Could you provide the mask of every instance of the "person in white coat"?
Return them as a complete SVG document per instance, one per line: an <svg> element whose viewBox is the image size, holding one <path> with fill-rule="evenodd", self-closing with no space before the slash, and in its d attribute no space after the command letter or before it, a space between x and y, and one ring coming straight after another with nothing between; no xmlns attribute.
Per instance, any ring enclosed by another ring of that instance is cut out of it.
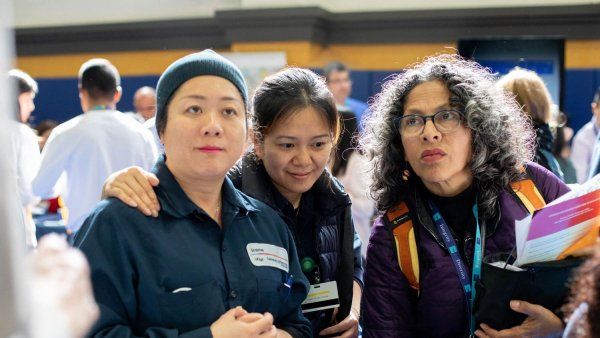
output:
<svg viewBox="0 0 600 338"><path fill-rule="evenodd" d="M60 125L53 130L44 148L39 171L32 184L34 193L44 198L55 197L58 193L62 196L69 211L66 225L68 233L72 235L78 230L84 220L100 200L102 185L105 179L113 172L131 166L136 165L148 170L152 167L158 156L151 133L140 124L117 110L116 105L121 98L120 77L117 70L107 59L92 59L83 64L79 73L79 95L82 109L84 113ZM63 175L67 176L65 187L54 187Z"/></svg>
<svg viewBox="0 0 600 338"><path fill-rule="evenodd" d="M583 126L576 134L573 139L571 150L570 158L576 170L578 183L582 184L587 180L590 173L591 166L595 165L592 161L595 140L599 137L600 133L600 87L598 87L591 104L592 117L590 121Z"/></svg>
<svg viewBox="0 0 600 338"><path fill-rule="evenodd" d="M29 247L36 246L35 226L31 214L31 207L40 200L32 191L31 185L40 165L40 151L36 133L26 124L35 108L34 99L38 91L38 86L36 81L28 74L18 69L9 70L8 76L15 88L16 95L15 119L10 128L10 137L13 149L13 160L17 182L18 191L23 209L26 228L26 242Z"/></svg>

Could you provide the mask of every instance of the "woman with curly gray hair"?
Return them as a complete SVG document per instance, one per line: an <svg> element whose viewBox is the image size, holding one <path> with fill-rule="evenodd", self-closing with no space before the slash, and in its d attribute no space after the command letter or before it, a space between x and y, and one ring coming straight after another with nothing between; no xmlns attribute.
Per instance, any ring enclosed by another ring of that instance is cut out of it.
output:
<svg viewBox="0 0 600 338"><path fill-rule="evenodd" d="M514 100L495 86L493 74L476 63L451 55L441 55L428 58L385 83L382 91L376 98L366 125L362 146L371 157L372 177L372 192L382 215L375 223L368 248L363 299L363 317L364 337L410 337L414 336L459 337L475 333L475 321L471 312L474 296L474 282L478 280L482 256L512 250L515 244L514 222L524 218L542 203L551 201L568 191L568 187L548 171L532 162L534 134L530 123ZM530 308L526 302L518 302L513 309L523 311Z"/></svg>

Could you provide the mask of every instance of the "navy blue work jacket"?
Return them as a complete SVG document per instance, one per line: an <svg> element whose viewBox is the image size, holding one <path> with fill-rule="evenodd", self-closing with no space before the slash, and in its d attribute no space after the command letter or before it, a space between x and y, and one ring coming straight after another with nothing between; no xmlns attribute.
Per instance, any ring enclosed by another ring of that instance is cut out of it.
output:
<svg viewBox="0 0 600 338"><path fill-rule="evenodd" d="M227 177L222 188L222 229L189 199L161 158L154 170L161 182L155 189L162 208L157 219L149 217L113 198L101 202L96 209L87 219L75 238L75 245L83 251L90 262L94 294L100 308L100 318L89 335L93 337L212 337L209 326L229 309L240 305L249 312L272 313L277 327L285 330L295 337L311 337L310 322L301 314L300 305L308 293L308 283L301 271L293 239L288 227L274 211L263 203L247 196L236 189ZM247 244L258 245L269 244L286 250L289 261L289 272L273 266L255 266L249 255ZM291 291L283 285L289 279L293 274Z"/></svg>

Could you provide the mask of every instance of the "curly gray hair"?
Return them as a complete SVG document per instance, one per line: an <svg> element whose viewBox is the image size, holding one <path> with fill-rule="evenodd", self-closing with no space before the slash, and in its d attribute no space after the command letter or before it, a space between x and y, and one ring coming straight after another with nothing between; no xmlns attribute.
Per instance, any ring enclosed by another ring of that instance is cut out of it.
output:
<svg viewBox="0 0 600 338"><path fill-rule="evenodd" d="M365 132L361 140L361 146L370 159L372 180L371 193L381 211L387 210L406 198L410 186L419 179L405 160L404 151L400 136L393 122L394 118L403 114L405 101L411 90L418 84L439 79L447 86L451 94L451 102L457 101L464 113L467 127L471 129L473 155L469 164L473 177L473 183L478 193L478 204L483 217L490 217L494 215L498 197L501 191L522 174L523 167L534 155L534 133L530 121L522 112L516 101L500 88L495 85L494 75L478 64L455 55L444 54L429 57L400 74L396 75L384 84L381 93L377 95L371 107L371 113L365 122Z"/></svg>

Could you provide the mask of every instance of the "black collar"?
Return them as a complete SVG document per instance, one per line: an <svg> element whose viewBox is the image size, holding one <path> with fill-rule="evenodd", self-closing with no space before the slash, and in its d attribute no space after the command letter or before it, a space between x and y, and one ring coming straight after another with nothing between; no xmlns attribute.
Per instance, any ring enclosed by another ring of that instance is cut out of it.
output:
<svg viewBox="0 0 600 338"><path fill-rule="evenodd" d="M162 211L174 217L181 218L186 217L194 213L206 213L194 203L193 203L183 190L165 163L165 154L157 162L152 170L156 175L160 182L155 190L160 203ZM253 201L242 194L234 187L230 179L226 177L223 183L222 189L223 201L222 212L231 209L236 213L241 212L246 213L259 211L257 207Z"/></svg>
<svg viewBox="0 0 600 338"><path fill-rule="evenodd" d="M413 213L417 218L418 223L422 225L435 240L439 245L445 248L444 242L442 238L439 234L430 214L424 192L425 187L420 181L412 183L410 189L413 193L409 195L409 201L414 207ZM494 217L491 219L484 219L480 216L480 226L485 229L485 235L487 239L492 236L500 223L501 213L499 203L496 203L496 211ZM473 237L467 231L466 238Z"/></svg>

